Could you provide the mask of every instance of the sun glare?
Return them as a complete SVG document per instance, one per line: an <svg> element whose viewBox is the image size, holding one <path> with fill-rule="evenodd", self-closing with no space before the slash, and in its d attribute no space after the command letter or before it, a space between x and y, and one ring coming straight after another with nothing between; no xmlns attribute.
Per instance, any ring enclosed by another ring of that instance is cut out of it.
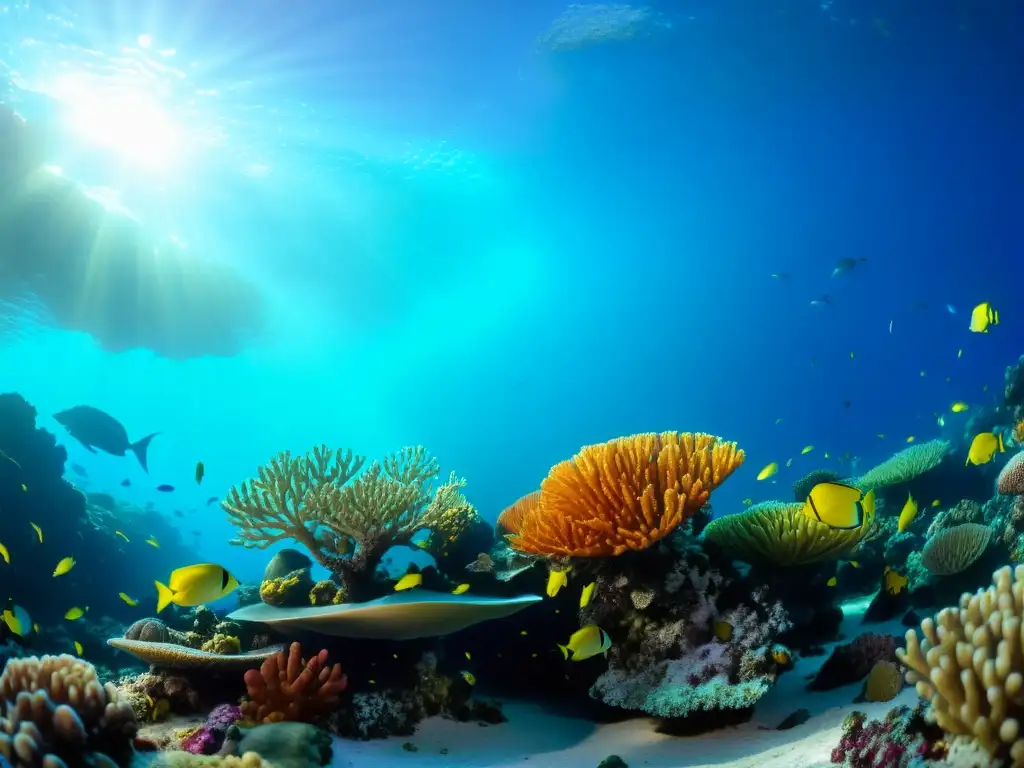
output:
<svg viewBox="0 0 1024 768"><path fill-rule="evenodd" d="M152 169L165 170L180 159L182 144L181 132L158 102L143 91L121 85L107 85L95 82L94 78L69 76L58 83L54 91L55 97L65 105L67 128L83 140L95 145L113 150L129 162Z"/></svg>

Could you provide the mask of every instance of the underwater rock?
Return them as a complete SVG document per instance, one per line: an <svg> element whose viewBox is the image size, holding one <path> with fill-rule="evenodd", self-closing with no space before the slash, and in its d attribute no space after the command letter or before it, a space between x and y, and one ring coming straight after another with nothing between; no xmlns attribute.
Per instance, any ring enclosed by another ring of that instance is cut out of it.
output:
<svg viewBox="0 0 1024 768"><path fill-rule="evenodd" d="M268 605L276 607L297 607L310 605L310 594L314 586L309 569L298 569L282 577L262 581L259 590L259 595L262 602Z"/></svg>
<svg viewBox="0 0 1024 768"><path fill-rule="evenodd" d="M920 625L921 617L912 609L905 614L901 620L901 625L909 627L916 627Z"/></svg>
<svg viewBox="0 0 1024 768"><path fill-rule="evenodd" d="M246 732L238 745L238 752L242 754L253 752L259 754L263 759L277 768L313 768L330 763L332 755L332 740L330 734L310 724L293 722L260 725Z"/></svg>
<svg viewBox="0 0 1024 768"><path fill-rule="evenodd" d="M511 598L495 598L467 595L454 595L423 590L408 590L362 603L294 608L276 608L262 604L240 608L227 616L231 620L263 623L279 631L286 632L302 629L337 637L403 640L447 635L485 621L506 617L540 602L542 598L536 595L527 595Z"/></svg>
<svg viewBox="0 0 1024 768"><path fill-rule="evenodd" d="M1024 410L1024 356L1021 356L1016 363L1006 368L1004 378L1005 382L1004 393L1004 404L1014 410L1014 419L1020 419Z"/></svg>
<svg viewBox="0 0 1024 768"><path fill-rule="evenodd" d="M905 588L901 589L895 594L882 587L874 596L866 609L862 618L862 623L876 623L890 620L906 611L910 604L911 598L910 592ZM916 551L913 555L919 555Z"/></svg>
<svg viewBox="0 0 1024 768"><path fill-rule="evenodd" d="M285 578L296 571L309 570L312 566L312 561L306 554L294 549L286 548L275 554L268 563L263 574L262 581L268 581Z"/></svg>
<svg viewBox="0 0 1024 768"><path fill-rule="evenodd" d="M883 558L886 565L897 567L902 566L906 561L910 553L921 549L925 542L922 536L913 532L905 531L896 533L887 539L884 547Z"/></svg>
<svg viewBox="0 0 1024 768"><path fill-rule="evenodd" d="M605 758L598 764L597 768L628 768L628 764L618 755L610 755Z"/></svg>
<svg viewBox="0 0 1024 768"><path fill-rule="evenodd" d="M782 720L775 730L788 730L803 724L809 720L811 716L810 711L805 708L799 708Z"/></svg>
<svg viewBox="0 0 1024 768"><path fill-rule="evenodd" d="M850 642L836 646L829 657L821 667L813 679L807 686L808 690L828 690L863 680L878 661L895 661L896 637L865 632Z"/></svg>
<svg viewBox="0 0 1024 768"><path fill-rule="evenodd" d="M282 650L282 646L276 646L229 655L220 654L175 644L138 641L122 638L112 638L107 640L108 645L126 652L155 667L167 669L186 669L195 668L211 670L218 670L235 668L242 669L250 668Z"/></svg>
<svg viewBox="0 0 1024 768"><path fill-rule="evenodd" d="M144 618L136 621L124 632L124 639L149 643L161 643L184 644L184 633L169 629L159 618Z"/></svg>

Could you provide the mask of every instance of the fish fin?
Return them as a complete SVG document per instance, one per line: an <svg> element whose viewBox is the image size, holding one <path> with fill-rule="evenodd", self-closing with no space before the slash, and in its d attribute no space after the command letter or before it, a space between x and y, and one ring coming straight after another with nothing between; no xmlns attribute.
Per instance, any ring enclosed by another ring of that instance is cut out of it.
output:
<svg viewBox="0 0 1024 768"><path fill-rule="evenodd" d="M143 470L148 473L147 458L147 452L150 441L160 433L153 433L128 446L129 448L136 456Z"/></svg>
<svg viewBox="0 0 1024 768"><path fill-rule="evenodd" d="M90 452L96 454L97 452L94 447L80 440L79 441L84 448Z"/></svg>
<svg viewBox="0 0 1024 768"><path fill-rule="evenodd" d="M158 595L157 612L159 613L173 602L174 595L174 591L165 585L158 581L154 581Z"/></svg>
<svg viewBox="0 0 1024 768"><path fill-rule="evenodd" d="M565 660L568 660L569 656L569 651L568 647L564 645L558 644L558 648L559 648Z"/></svg>

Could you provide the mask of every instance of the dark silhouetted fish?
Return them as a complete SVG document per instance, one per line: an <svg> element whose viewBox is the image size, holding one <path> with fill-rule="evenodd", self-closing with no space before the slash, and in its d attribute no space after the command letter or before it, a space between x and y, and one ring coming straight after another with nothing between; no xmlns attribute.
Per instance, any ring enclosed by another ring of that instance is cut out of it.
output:
<svg viewBox="0 0 1024 768"><path fill-rule="evenodd" d="M206 501L206 505L208 506L217 501L218 497L214 496L210 496Z"/></svg>
<svg viewBox="0 0 1024 768"><path fill-rule="evenodd" d="M173 514L178 517L184 517L184 513L180 510L176 509L174 511L173 509Z"/></svg>
<svg viewBox="0 0 1024 768"><path fill-rule="evenodd" d="M156 487L157 491L166 493L173 492L175 489L173 485L166 484L162 484Z"/></svg>
<svg viewBox="0 0 1024 768"><path fill-rule="evenodd" d="M130 487L131 485L130 479L126 478L126 479L122 480L120 484L123 487Z"/></svg>
<svg viewBox="0 0 1024 768"><path fill-rule="evenodd" d="M205 473L205 468L203 462L199 461L196 466L195 475L196 483L199 484L201 483Z"/></svg>
<svg viewBox="0 0 1024 768"><path fill-rule="evenodd" d="M87 469L76 463L71 463L70 468L77 474L82 477L88 477Z"/></svg>
<svg viewBox="0 0 1024 768"><path fill-rule="evenodd" d="M127 432L123 425L110 415L98 409L88 406L77 406L54 415L55 420L66 428L70 435L79 441L85 448L94 453L98 449L114 456L124 456L129 449L134 453L143 469L148 472L147 461L147 450L150 442L158 433L151 434L134 443L130 442Z"/></svg>

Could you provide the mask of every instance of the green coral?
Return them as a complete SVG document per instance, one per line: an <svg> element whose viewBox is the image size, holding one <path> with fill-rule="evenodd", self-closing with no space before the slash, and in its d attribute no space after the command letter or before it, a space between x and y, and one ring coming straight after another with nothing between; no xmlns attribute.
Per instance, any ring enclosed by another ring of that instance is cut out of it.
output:
<svg viewBox="0 0 1024 768"><path fill-rule="evenodd" d="M319 563L347 582L354 573L372 573L385 551L394 545L408 544L419 529L432 528L452 510L467 505L461 492L464 482L453 474L435 488L433 484L439 473L439 463L421 447L406 448L364 469L365 459L349 452L335 451L322 446L299 458L285 451L259 469L258 476L233 489L222 506L240 533L232 543L262 550L284 539L293 539L304 545Z"/></svg>
<svg viewBox="0 0 1024 768"><path fill-rule="evenodd" d="M855 480L853 484L862 489L879 489L908 482L938 466L949 451L950 447L949 441L938 439L910 446L897 453Z"/></svg>
<svg viewBox="0 0 1024 768"><path fill-rule="evenodd" d="M214 653L222 655L231 655L241 653L241 643L239 638L234 636L222 634L215 634L211 639L203 643L201 647L202 651Z"/></svg>

